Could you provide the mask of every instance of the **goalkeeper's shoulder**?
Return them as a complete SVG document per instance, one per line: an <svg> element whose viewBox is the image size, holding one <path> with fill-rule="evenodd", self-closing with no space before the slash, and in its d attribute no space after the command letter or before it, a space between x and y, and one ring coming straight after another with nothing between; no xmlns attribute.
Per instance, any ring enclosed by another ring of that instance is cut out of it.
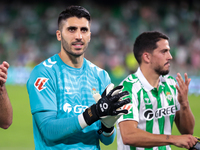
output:
<svg viewBox="0 0 200 150"><path fill-rule="evenodd" d="M56 55L53 56L43 61L34 67L32 71L31 70L31 75L36 75L34 74L39 75L53 74L55 73L55 69L57 66L57 64Z"/></svg>
<svg viewBox="0 0 200 150"><path fill-rule="evenodd" d="M97 74L103 74L101 73L105 74L108 72L98 66L89 61L90 60L85 59L86 64L87 68L88 69L89 69L93 72Z"/></svg>
<svg viewBox="0 0 200 150"><path fill-rule="evenodd" d="M89 71L90 69L90 71L94 77L101 81L103 84L104 82L106 87L110 82L111 82L110 77L107 71L101 68L89 61L90 60L85 59L86 63L86 66Z"/></svg>
<svg viewBox="0 0 200 150"><path fill-rule="evenodd" d="M39 64L32 69L34 70L32 70L29 78L35 77L39 76L37 77L44 77L50 75L48 74L53 74L51 73L52 71L51 70L47 68L41 63Z"/></svg>
<svg viewBox="0 0 200 150"><path fill-rule="evenodd" d="M47 62L48 62L52 63L53 61L54 65L55 65L54 61L50 60L49 61L48 59L44 61L34 67L30 74L29 78L27 82L27 86L28 84L32 84L39 78L43 79L45 78L49 80L50 79L55 80L56 78L56 73L55 73L56 71L55 66L51 65L53 66L46 66Z"/></svg>

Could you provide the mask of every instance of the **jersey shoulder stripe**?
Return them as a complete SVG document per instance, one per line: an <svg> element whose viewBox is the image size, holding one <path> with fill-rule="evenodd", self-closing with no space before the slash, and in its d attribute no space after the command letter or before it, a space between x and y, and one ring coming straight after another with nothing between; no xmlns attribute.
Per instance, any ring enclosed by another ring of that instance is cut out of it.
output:
<svg viewBox="0 0 200 150"><path fill-rule="evenodd" d="M132 94L134 91L134 93L138 93L138 91L140 91L142 87L142 85L140 81L139 80L139 79L136 74L132 74L130 75L121 82L121 85L125 86L124 87L123 91L130 91L128 92Z"/></svg>
<svg viewBox="0 0 200 150"><path fill-rule="evenodd" d="M169 75L166 75L161 77L161 82L166 82L170 85L174 85L175 86L176 85L176 81L175 78Z"/></svg>
<svg viewBox="0 0 200 150"><path fill-rule="evenodd" d="M53 56L47 59L39 64L35 66L31 72L29 79L27 82L28 85L29 81L31 85L34 81L35 83L36 78L41 77L47 78L50 79L54 79L55 77L54 78L55 74L55 70L54 69L57 65L56 55Z"/></svg>

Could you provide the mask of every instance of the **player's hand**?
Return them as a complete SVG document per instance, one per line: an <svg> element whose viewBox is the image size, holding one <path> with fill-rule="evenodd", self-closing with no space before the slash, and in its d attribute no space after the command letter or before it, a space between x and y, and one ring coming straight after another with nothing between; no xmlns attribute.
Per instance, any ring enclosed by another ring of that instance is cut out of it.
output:
<svg viewBox="0 0 200 150"><path fill-rule="evenodd" d="M130 92L126 91L119 93L117 92L119 91L124 87L122 86L118 86L113 89L107 94L106 92L110 90L107 89L111 87L109 85L104 91L99 100L96 104L94 104L90 107L85 110L83 114L84 119L87 124L90 125L94 122L98 120L107 116L114 116L120 114L125 114L129 112L126 110L116 110L126 104L130 103L131 100L128 98L124 100L120 101L117 101L120 99L125 96L129 95L129 93ZM119 94L114 94L117 93Z"/></svg>
<svg viewBox="0 0 200 150"><path fill-rule="evenodd" d="M5 83L7 79L7 71L9 67L9 65L5 60L0 66L0 86L2 87Z"/></svg>
<svg viewBox="0 0 200 150"><path fill-rule="evenodd" d="M195 145L188 150L200 150L200 138L198 137L194 137L198 140Z"/></svg>
<svg viewBox="0 0 200 150"><path fill-rule="evenodd" d="M108 128L110 128L114 126L116 122L123 114L122 113L115 116L107 116L103 118L100 119L104 126ZM106 89L106 94L107 94L114 88L114 84L109 84L107 88ZM101 97L102 96L98 93L95 93L93 96L96 102L98 102ZM123 91L121 90L123 89L118 89L120 90L116 90L115 93L111 94L114 95L118 94ZM122 106L121 108L118 108L118 110L122 110ZM127 109L126 113L128 111ZM104 92L103 94L105 94ZM126 110L125 108L124 110Z"/></svg>
<svg viewBox="0 0 200 150"><path fill-rule="evenodd" d="M184 134L186 135L172 136L173 138L173 142L174 140L173 145L174 145L178 147L183 148L189 149L195 145L197 141L197 139L193 136L189 134Z"/></svg>
<svg viewBox="0 0 200 150"><path fill-rule="evenodd" d="M110 86L107 87L102 94L101 97L97 103L96 106L100 118L104 118L106 116L113 116L121 114L127 114L128 112L128 110L122 110L118 109L126 104L130 103L130 99L128 98L124 100L119 101L119 99L123 98L125 96L129 95L129 93L128 91L120 92L123 88L124 87L120 85L120 86L115 87L115 88L108 92L108 88L109 90Z"/></svg>
<svg viewBox="0 0 200 150"><path fill-rule="evenodd" d="M178 85L176 85L176 88L178 92L178 100L181 106L187 106L188 104L188 90L189 84L191 80L191 78L188 78L188 77L187 73L184 74L185 78L185 82L183 79L180 74L181 73L177 73L177 75L176 79L178 83Z"/></svg>

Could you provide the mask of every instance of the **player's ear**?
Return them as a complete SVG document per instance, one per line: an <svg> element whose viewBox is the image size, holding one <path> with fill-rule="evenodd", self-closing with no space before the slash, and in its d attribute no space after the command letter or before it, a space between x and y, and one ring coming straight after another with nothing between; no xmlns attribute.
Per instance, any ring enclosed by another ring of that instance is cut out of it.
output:
<svg viewBox="0 0 200 150"><path fill-rule="evenodd" d="M90 36L89 43L91 39L91 31L90 33Z"/></svg>
<svg viewBox="0 0 200 150"><path fill-rule="evenodd" d="M145 63L149 63L150 61L150 54L151 53L145 52L142 54L142 58Z"/></svg>
<svg viewBox="0 0 200 150"><path fill-rule="evenodd" d="M61 31L59 30L56 31L57 40L60 41L61 41Z"/></svg>

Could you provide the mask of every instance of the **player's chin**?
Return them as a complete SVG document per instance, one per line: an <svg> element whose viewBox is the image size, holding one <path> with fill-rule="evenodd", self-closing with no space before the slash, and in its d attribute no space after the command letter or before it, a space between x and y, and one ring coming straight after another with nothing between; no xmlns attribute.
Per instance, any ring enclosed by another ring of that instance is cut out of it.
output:
<svg viewBox="0 0 200 150"><path fill-rule="evenodd" d="M77 57L78 57L84 54L84 51L76 51L72 54Z"/></svg>
<svg viewBox="0 0 200 150"><path fill-rule="evenodd" d="M161 75L167 75L169 73L169 69L165 69L167 70L163 70L161 73Z"/></svg>

